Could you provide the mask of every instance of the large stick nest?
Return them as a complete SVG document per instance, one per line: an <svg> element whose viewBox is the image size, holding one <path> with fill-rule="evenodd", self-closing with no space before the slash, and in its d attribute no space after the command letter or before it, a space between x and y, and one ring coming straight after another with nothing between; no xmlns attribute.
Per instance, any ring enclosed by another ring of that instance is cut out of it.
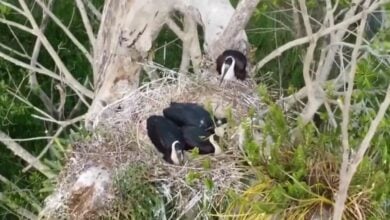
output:
<svg viewBox="0 0 390 220"><path fill-rule="evenodd" d="M241 191L245 186L242 181L248 170L244 165L242 153L239 147L237 132L238 126L230 127L222 141L224 152L219 156L209 155L199 156L188 153L186 162L183 166L169 165L161 159L161 154L157 152L147 136L146 127L146 119L151 115L161 115L164 108L169 106L170 102L195 102L205 106L211 106L215 115L221 117L225 115L227 109L231 109L232 115L236 126L242 117L247 116L249 108L261 108L260 101L251 82L224 82L220 87L218 78L214 75L204 74L194 77L175 73L169 70L164 77L154 81L146 83L138 90L130 93L120 100L106 107L96 119L95 123L96 129L93 137L89 140L85 140L74 145L67 168L60 181L61 192L69 191L73 186L77 176L88 164L110 170L112 175L132 166L142 164L148 171L148 181L155 183L159 186L160 192L170 201L175 201L176 217L186 215L203 201L204 201L206 194L211 203L222 199L227 190ZM213 181L213 188L209 189L205 184L205 179ZM189 183L188 179L189 175L197 173L197 178ZM75 213L74 208L68 207L68 212ZM198 217L203 215L202 211L197 213Z"/></svg>

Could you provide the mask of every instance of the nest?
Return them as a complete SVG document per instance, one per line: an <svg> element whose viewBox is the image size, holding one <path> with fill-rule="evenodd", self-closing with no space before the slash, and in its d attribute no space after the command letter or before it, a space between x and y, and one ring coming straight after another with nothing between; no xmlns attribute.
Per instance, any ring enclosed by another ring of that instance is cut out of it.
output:
<svg viewBox="0 0 390 220"><path fill-rule="evenodd" d="M219 81L215 75L207 74L202 74L195 77L169 72L164 77L145 84L136 91L129 94L120 100L106 107L95 120L96 130L95 135L89 140L85 140L74 145L71 156L73 163L68 164L67 170L63 176L63 188L70 187L75 180L76 174L88 164L98 165L117 173L129 167L140 164L148 170L147 180L158 186L160 192L168 201L174 201L175 209L175 218L190 215L193 219L206 216L199 208L206 198L209 202L210 209L217 201L221 201L228 190L240 191L246 187L243 181L249 170L243 164L243 155L238 146L237 127L230 128L222 144L224 152L220 155L194 155L188 153L186 163L180 166L166 164L148 138L146 128L146 119L151 115L161 115L164 108L169 106L170 102L189 102L198 103L205 106L210 106L217 117L224 117L227 109L231 109L232 117L237 122L248 113L249 108L260 108L261 104L250 82L225 82L220 86ZM212 187L207 187L206 181L212 183ZM196 174L194 178L188 179L192 174Z"/></svg>

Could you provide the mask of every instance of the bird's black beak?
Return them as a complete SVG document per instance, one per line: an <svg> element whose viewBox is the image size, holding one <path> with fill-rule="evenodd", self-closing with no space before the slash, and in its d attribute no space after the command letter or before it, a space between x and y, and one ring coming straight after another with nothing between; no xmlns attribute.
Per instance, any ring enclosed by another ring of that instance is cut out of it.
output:
<svg viewBox="0 0 390 220"><path fill-rule="evenodd" d="M230 67L230 64L226 64L226 62L224 62L221 68L221 74L222 72L221 79L219 85L221 85L225 76L228 71Z"/></svg>

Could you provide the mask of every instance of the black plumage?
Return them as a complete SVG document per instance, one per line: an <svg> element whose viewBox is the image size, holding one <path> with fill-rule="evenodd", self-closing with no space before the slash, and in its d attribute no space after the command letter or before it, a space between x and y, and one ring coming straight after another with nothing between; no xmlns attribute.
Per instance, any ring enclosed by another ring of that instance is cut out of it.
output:
<svg viewBox="0 0 390 220"><path fill-rule="evenodd" d="M215 118L213 120L209 112L199 105L195 103L178 103L172 102L169 107L164 109L163 112L164 116L176 124L181 127L184 126L193 126L201 128L207 131L213 131L214 127L214 121L217 123L216 126L220 126L222 124L226 123L226 118L219 119Z"/></svg>
<svg viewBox="0 0 390 220"><path fill-rule="evenodd" d="M185 143L185 149L188 150L192 149L196 147L199 149L199 153L202 154L208 154L213 153L217 154L221 153L221 149L217 142L217 140L215 140L216 136L216 135L206 131L201 128L193 126L184 126L181 128L183 135L183 136Z"/></svg>
<svg viewBox="0 0 390 220"><path fill-rule="evenodd" d="M171 121L161 116L152 115L147 120L147 132L150 139L157 149L157 150L163 154L163 159L169 163L179 164L182 159L182 152L184 148L184 141L181 129L175 124Z"/></svg>
<svg viewBox="0 0 390 220"><path fill-rule="evenodd" d="M226 50L216 59L217 69L218 72L221 76L221 84L224 79L231 80L236 79L241 80L245 80L247 76L246 65L247 67L247 59L245 55L239 51L235 50Z"/></svg>

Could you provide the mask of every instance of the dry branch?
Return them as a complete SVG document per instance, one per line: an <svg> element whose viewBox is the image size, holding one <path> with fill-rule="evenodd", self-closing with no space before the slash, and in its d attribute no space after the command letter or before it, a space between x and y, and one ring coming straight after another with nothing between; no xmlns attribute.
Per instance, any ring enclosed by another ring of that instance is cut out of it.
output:
<svg viewBox="0 0 390 220"><path fill-rule="evenodd" d="M89 20L84 4L82 0L76 0L76 3L77 7L79 10L83 23L88 36L91 47L92 47L91 51L92 55L95 47L96 38L93 32L92 26Z"/></svg>
<svg viewBox="0 0 390 220"><path fill-rule="evenodd" d="M213 49L210 54L212 58L216 59L217 56L227 49L236 49L241 51L247 54L248 52L248 45L244 45L248 42L237 42L237 38L238 34L244 31L247 24L251 16L260 0L241 0L238 4L236 9L228 24L225 28L221 36L212 46Z"/></svg>
<svg viewBox="0 0 390 220"><path fill-rule="evenodd" d="M261 60L256 64L252 71L255 72L259 70L266 64L275 58L281 55L286 51L290 49L310 42L311 38L307 36L291 41L283 45L276 49ZM348 17L343 21L330 27L320 30L313 34L313 38L317 38L318 39L327 35L331 33L336 30L347 29L348 26L360 20L362 17L363 11L353 16ZM389 2L388 0L382 0L373 3L370 7L365 10L365 13L371 13L376 10L380 6Z"/></svg>
<svg viewBox="0 0 390 220"><path fill-rule="evenodd" d="M1 131L0 132L0 142L1 142L10 150L16 155L28 163L32 165L35 169L43 174L47 177L50 178L54 178L56 175L45 165L39 161L34 160L37 159L27 151L21 146L10 138L8 135Z"/></svg>
<svg viewBox="0 0 390 220"><path fill-rule="evenodd" d="M367 17L367 13L364 9L369 6L370 1L366 1L366 2L363 6L363 10L362 19L360 25L358 29L356 42L352 53L351 64L351 68L350 72L348 76L348 87L345 96L344 100L344 104L342 108L342 123L341 125L343 153L342 159L342 163L340 171L340 177L339 188L336 195L334 207L333 220L341 220L342 218L348 191L349 186L356 169L349 169L352 167L357 167L360 161L355 161L352 165L349 157L351 153L349 142L348 126L349 122L352 95L355 76L357 68L358 55L362 44L363 35L365 28ZM374 120L372 123L376 122ZM377 131L375 129L373 132Z"/></svg>
<svg viewBox="0 0 390 220"><path fill-rule="evenodd" d="M62 61L44 34L42 33L33 16L25 1L23 0L19 0L19 2L23 9L27 19L28 19L33 28L34 33L42 43L56 64L57 66L63 74L65 78L66 79L61 79L68 82L67 83L76 93L81 99L83 95L84 96L91 98L93 97L93 93L89 90L86 88L75 79ZM49 10L44 11L50 15L51 13Z"/></svg>
<svg viewBox="0 0 390 220"><path fill-rule="evenodd" d="M52 102L48 96L41 88L38 82L35 72L30 70L29 73L29 80L30 86L33 92L34 93L40 98L46 109L53 116L55 112L55 108ZM34 47L30 60L30 65L34 67L36 67L39 54L40 54L41 46L42 45L40 40L36 39L34 46ZM49 18L47 14L43 12L42 20L40 26L41 31L44 33L46 28L49 21ZM51 10L54 0L50 0L48 3L47 7L50 11Z"/></svg>

